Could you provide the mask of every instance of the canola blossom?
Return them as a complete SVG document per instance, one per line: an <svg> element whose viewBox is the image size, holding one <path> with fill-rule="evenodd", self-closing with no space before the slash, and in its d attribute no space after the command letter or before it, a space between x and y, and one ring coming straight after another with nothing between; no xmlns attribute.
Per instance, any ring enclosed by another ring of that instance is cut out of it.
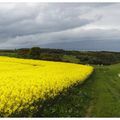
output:
<svg viewBox="0 0 120 120"><path fill-rule="evenodd" d="M71 86L78 83L82 83L92 72L93 71L93 67L86 65L74 64L70 63L54 62L45 61L41 60L21 59L16 58L4 57L1 56L0 59L0 116L9 116L15 113L16 112L18 113L25 109L26 109L30 110L35 109L35 105L33 103L40 100L46 100L49 98L53 98L65 89L67 89Z"/></svg>

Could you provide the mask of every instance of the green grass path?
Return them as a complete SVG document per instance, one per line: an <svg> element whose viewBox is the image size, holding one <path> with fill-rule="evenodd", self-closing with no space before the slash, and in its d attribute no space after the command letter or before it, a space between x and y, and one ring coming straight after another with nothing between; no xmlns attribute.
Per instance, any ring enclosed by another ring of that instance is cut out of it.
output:
<svg viewBox="0 0 120 120"><path fill-rule="evenodd" d="M118 74L120 74L120 64L115 64L117 65L105 66L95 66L95 70L88 80L86 80L84 84L72 87L69 91L59 96L55 99L50 102L46 103L45 106L40 114L38 114L38 116L47 117L120 117L120 78Z"/></svg>
<svg viewBox="0 0 120 120"><path fill-rule="evenodd" d="M96 67L96 71L95 72L91 78L89 78L89 80L93 79L94 80L93 85L93 93L91 95L93 98L93 100L92 100L88 110L90 109L91 108L90 112L88 111L88 116L99 117L120 117L120 75L119 77L120 71L120 64L115 64L117 65L113 65L105 67Z"/></svg>

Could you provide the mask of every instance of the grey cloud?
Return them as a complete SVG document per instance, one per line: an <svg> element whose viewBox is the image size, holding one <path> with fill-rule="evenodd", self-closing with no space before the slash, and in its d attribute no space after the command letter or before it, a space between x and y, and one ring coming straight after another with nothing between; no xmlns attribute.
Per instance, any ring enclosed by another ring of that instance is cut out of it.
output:
<svg viewBox="0 0 120 120"><path fill-rule="evenodd" d="M119 40L120 36L120 31L118 30L104 30L98 29L90 30L86 30L79 28L75 29L65 31L49 33L38 34L25 36L20 36L13 39L13 38L7 40L9 41L3 42L0 46L1 47L5 47L5 46L9 48L12 48L14 46L15 48L22 47L20 46L25 47L40 46L45 46L47 45L48 47L49 43L53 47L54 43L58 45L58 44L63 43L68 43L68 44L72 42L85 41L89 41L89 43L94 40L95 41L107 41L109 45L110 40L111 41L115 41L114 42ZM72 43L71 45L73 45Z"/></svg>
<svg viewBox="0 0 120 120"><path fill-rule="evenodd" d="M47 45L47 46L54 43L58 44L63 43L70 43L80 41L89 41L93 40L100 41L111 41L116 40L117 42L120 38L120 26L119 22L120 18L119 7L120 9L120 4L98 3L61 3L41 3L37 4L33 3L16 3L8 4L4 3L3 5L1 2L0 7L0 48L13 48L30 47L40 45L38 46L43 46Z"/></svg>
<svg viewBox="0 0 120 120"><path fill-rule="evenodd" d="M81 6L76 4L75 5L69 4L70 5L66 4L51 4L45 5L41 4L37 5L21 4L15 4L13 8L4 11L4 7L2 11L1 9L0 16L0 35L4 37L8 36L13 37L25 35L30 34L42 33L47 32L51 32L60 31L82 26L88 24L93 21L94 21L94 19L90 20L88 19L80 18L81 13L82 14L81 10L82 11L84 12L84 8L83 11ZM11 7L11 4L10 5Z"/></svg>

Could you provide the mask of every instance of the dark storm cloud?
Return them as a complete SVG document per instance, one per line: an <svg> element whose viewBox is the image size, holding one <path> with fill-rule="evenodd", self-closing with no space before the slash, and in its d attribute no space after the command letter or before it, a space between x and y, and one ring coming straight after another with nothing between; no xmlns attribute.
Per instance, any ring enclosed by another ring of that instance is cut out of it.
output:
<svg viewBox="0 0 120 120"><path fill-rule="evenodd" d="M46 4L40 3L20 3L14 4L16 3L11 3L5 4L7 3L1 3L0 6L0 48L10 48L31 47L37 45L37 46L41 46L47 44L65 42L81 41L90 40L110 40L117 39L117 41L120 37L119 32L120 34L120 23L119 25L120 18L119 7L120 9L120 4L97 3L44 3Z"/></svg>
<svg viewBox="0 0 120 120"><path fill-rule="evenodd" d="M22 3L18 4L11 4L7 5L7 11L3 6L0 12L0 34L5 37L8 36L12 37L25 35L32 34L48 32L54 32L73 28L82 26L91 22L92 20L81 18L80 17L81 13L82 14L80 6L79 6L76 4L60 4L62 5L56 4L25 4ZM4 6L6 5L5 3ZM1 5L2 7L2 4Z"/></svg>

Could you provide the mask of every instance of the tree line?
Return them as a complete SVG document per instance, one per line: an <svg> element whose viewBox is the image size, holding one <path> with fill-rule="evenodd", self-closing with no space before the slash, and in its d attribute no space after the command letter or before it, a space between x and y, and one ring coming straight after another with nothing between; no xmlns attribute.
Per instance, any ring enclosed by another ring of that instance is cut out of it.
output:
<svg viewBox="0 0 120 120"><path fill-rule="evenodd" d="M46 60L55 61L68 62L82 64L80 63L85 64L99 64L108 65L118 63L120 62L120 52L116 52L100 51L76 51L70 50L68 51L60 49L55 49L43 48L37 47L34 47L30 48L24 48L12 50L0 50L0 55L14 56L15 57L33 59Z"/></svg>

